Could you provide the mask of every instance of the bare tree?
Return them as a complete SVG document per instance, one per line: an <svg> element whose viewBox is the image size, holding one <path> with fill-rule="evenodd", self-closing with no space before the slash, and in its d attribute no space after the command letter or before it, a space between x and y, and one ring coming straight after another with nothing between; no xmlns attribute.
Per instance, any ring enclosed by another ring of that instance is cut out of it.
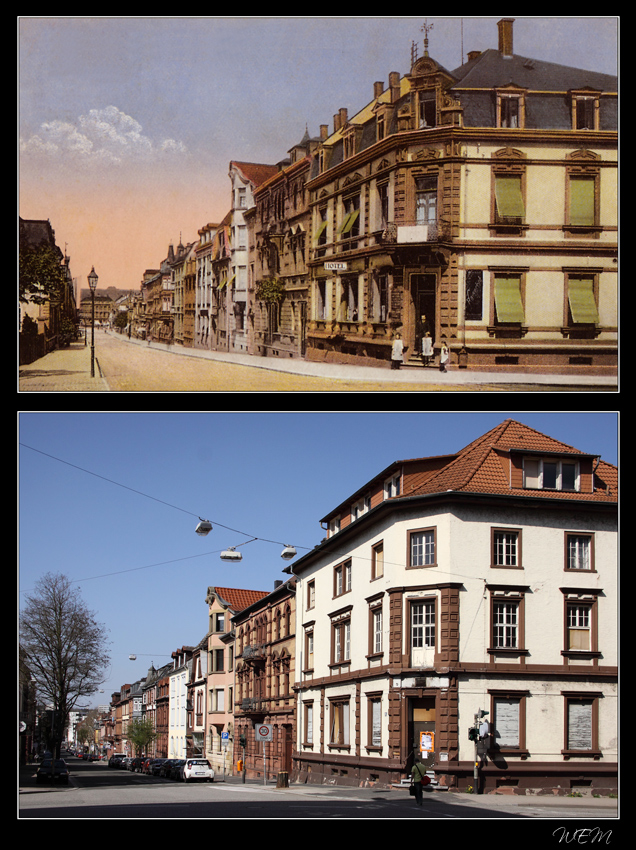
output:
<svg viewBox="0 0 636 850"><path fill-rule="evenodd" d="M51 741L58 757L63 730L70 712L81 698L88 697L95 693L104 680L102 676L110 661L107 651L106 628L95 620L95 616L71 586L69 579L65 575L48 573L37 583L35 592L28 596L20 617L20 645L26 656L27 664L36 683L39 698L49 704L54 713L51 717Z"/></svg>

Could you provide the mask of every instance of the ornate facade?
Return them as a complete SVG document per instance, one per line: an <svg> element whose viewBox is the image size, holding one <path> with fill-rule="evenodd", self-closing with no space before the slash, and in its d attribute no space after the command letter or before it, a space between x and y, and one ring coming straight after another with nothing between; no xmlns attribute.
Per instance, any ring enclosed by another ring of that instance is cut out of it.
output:
<svg viewBox="0 0 636 850"><path fill-rule="evenodd" d="M274 591L234 616L232 620L236 634L236 690L234 712L235 727L234 738L234 763L245 758L245 770L248 778L263 778L263 771L269 780L284 771L291 777L292 755L296 733L296 697L294 692L295 666L296 581L293 577L284 582L278 582ZM256 729L264 724L272 726L272 742L259 741ZM245 748L240 745L244 736Z"/></svg>
<svg viewBox="0 0 636 850"><path fill-rule="evenodd" d="M450 347L451 363L463 367L525 367L564 372L580 369L615 370L617 355L617 78L526 58L512 53L512 19L499 21L499 50L471 51L465 64L450 72L426 54L413 62L409 74L389 73L389 84L374 83L373 100L351 118L343 108L334 117L334 130L319 147L307 187L312 219L309 259L310 299L307 358L372 364L389 359L393 339L400 335L413 364L421 362L423 340L429 336L436 355L444 342Z"/></svg>

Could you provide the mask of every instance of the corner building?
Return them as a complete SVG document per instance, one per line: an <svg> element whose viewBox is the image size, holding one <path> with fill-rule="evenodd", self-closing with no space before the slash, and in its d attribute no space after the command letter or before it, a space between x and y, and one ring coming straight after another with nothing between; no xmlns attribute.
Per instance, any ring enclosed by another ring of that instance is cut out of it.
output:
<svg viewBox="0 0 636 850"><path fill-rule="evenodd" d="M467 63L449 72L425 52L404 76L392 71L387 84L373 83L373 100L350 118L346 108L334 115L334 129L318 149L308 190L311 210L310 305L307 359L375 365L390 358L392 341L400 335L411 365L422 365L423 339L430 337L436 362L443 342L450 348L451 364L463 368L527 368L566 374L596 370L596 374L614 372L617 364L617 77L522 57L513 53L513 19L499 21L499 48L469 52Z"/></svg>
<svg viewBox="0 0 636 850"><path fill-rule="evenodd" d="M323 518L328 537L289 568L297 578L296 676L297 728L294 774L298 781L351 784L388 784L408 775L417 756L442 786L461 791L474 786L475 743L468 737L476 715L485 712L478 748L480 792L567 794L580 788L602 795L617 790L617 552L616 547L617 467L509 419L453 455L395 461Z"/></svg>

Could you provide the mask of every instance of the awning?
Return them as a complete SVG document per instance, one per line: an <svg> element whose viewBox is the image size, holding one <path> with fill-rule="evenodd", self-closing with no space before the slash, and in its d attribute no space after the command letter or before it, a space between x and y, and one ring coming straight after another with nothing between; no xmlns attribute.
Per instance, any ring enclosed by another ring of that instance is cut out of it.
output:
<svg viewBox="0 0 636 850"><path fill-rule="evenodd" d="M498 213L500 217L524 217L525 213L521 191L521 178L512 176L497 176L495 180L495 193Z"/></svg>
<svg viewBox="0 0 636 850"><path fill-rule="evenodd" d="M524 322L525 319L523 305L521 300L520 285L519 277L495 277L495 303L498 322Z"/></svg>
<svg viewBox="0 0 636 850"><path fill-rule="evenodd" d="M576 226L589 226L594 225L594 178L572 178L570 181L570 224Z"/></svg>
<svg viewBox="0 0 636 850"><path fill-rule="evenodd" d="M346 234L351 230L354 223L357 219L359 215L359 209L356 209L347 215L339 231L340 234Z"/></svg>
<svg viewBox="0 0 636 850"><path fill-rule="evenodd" d="M599 323L599 316L594 296L592 279L570 279L568 282L568 296L573 322L578 323Z"/></svg>

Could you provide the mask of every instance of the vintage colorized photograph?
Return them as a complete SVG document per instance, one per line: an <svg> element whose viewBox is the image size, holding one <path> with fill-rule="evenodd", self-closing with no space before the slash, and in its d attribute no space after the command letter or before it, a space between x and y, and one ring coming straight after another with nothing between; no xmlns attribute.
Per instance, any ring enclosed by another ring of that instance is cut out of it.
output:
<svg viewBox="0 0 636 850"><path fill-rule="evenodd" d="M471 17L19 16L19 392L618 392L618 45L619 17Z"/></svg>

